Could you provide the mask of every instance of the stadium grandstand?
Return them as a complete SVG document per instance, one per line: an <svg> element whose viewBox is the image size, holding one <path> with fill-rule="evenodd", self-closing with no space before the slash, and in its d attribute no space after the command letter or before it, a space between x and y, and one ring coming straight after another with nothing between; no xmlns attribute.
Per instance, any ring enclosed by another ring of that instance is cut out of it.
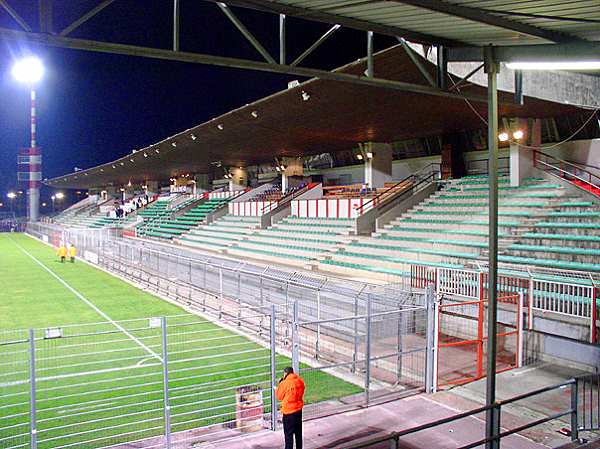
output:
<svg viewBox="0 0 600 449"><path fill-rule="evenodd" d="M12 216L0 217L1 246L17 267L6 286L18 299L25 279L40 279L31 287L41 301L23 300L38 316L31 320L22 307L0 333L0 398L0 448L282 448L281 417L274 389L283 368L289 365L305 379L305 448L571 448L600 447L600 342L598 321L600 282L600 65L594 66L600 52L600 6L597 2L381 1L232 0L216 4L268 62L248 61L179 51L179 3L175 0L172 51L33 32L0 29L0 37L45 45L276 72L299 77L284 89L105 163L42 181L48 189L87 191L87 195L59 213L24 223ZM285 23L287 16L328 23L333 27L307 51L307 56L341 26L366 31L367 56L331 71L301 67L304 54L291 64L285 53ZM279 17L281 45L279 65L233 12L241 7ZM77 263L52 264L54 248L77 248ZM373 34L397 37L397 44L374 53ZM546 64L552 71L527 71L527 65ZM63 295L76 298L57 307Z"/></svg>

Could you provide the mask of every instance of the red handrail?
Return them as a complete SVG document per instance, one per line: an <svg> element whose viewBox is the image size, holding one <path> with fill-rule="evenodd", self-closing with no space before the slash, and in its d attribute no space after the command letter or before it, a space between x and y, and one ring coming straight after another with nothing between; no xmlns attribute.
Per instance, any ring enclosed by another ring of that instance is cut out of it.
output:
<svg viewBox="0 0 600 449"><path fill-rule="evenodd" d="M596 175L588 170L584 169L577 165L567 161L560 159L537 150L533 150L534 156L534 166L543 170L557 170L559 173L561 178L568 180L569 177L574 178L596 189L600 189L600 176ZM553 162L544 161L540 159L540 156L548 159ZM566 169L570 167L574 170L572 172Z"/></svg>

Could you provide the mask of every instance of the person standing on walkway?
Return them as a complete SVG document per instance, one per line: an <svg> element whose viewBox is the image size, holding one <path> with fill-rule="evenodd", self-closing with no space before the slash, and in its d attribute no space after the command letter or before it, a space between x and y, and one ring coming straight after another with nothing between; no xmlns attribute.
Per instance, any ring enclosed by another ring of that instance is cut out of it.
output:
<svg viewBox="0 0 600 449"><path fill-rule="evenodd" d="M66 254L67 256L67 249L64 243L61 243L58 249L57 253L60 259L60 262L63 263L65 262Z"/></svg>
<svg viewBox="0 0 600 449"><path fill-rule="evenodd" d="M294 449L294 437L296 442L296 449L302 449L302 411L304 404L303 400L305 388L304 382L294 371L292 367L286 367L282 378L280 380L276 392L277 399L281 402L281 409L283 417L283 422L285 442L285 449Z"/></svg>

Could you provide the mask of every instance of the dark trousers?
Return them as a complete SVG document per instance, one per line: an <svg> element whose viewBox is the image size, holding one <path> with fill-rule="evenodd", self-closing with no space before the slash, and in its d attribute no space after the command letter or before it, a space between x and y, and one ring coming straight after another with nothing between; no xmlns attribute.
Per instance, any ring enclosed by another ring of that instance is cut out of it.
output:
<svg viewBox="0 0 600 449"><path fill-rule="evenodd" d="M295 435L296 449L302 449L302 410L289 414L283 415L283 422L285 442L285 449L293 449L294 447L293 443Z"/></svg>

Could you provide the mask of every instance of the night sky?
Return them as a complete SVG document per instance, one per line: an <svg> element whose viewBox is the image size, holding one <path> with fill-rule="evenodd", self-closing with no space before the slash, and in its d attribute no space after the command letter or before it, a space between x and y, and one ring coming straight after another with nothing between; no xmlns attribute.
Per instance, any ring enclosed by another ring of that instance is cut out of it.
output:
<svg viewBox="0 0 600 449"><path fill-rule="evenodd" d="M38 145L42 147L44 157L43 178L49 178L73 171L74 167L86 168L109 161L238 107L285 88L289 80L297 78L265 73L123 56L48 48L28 48L13 42L0 41L0 194L3 198L8 190L16 188L16 157L18 148L29 145L29 97L27 88L16 83L9 74L14 58L27 53L34 53L43 59L47 72L38 89ZM171 46L172 2L165 0L117 0L69 36L164 48ZM181 0L181 50L261 60L261 57L213 3L196 0ZM347 29L341 29L302 63L306 66L332 69L366 55L366 33ZM239 8L231 8L274 57L278 59L278 16ZM288 62L292 60L328 29L330 25L287 18ZM54 30L61 30L100 1L70 1L54 0ZM10 4L37 30L36 0L9 0ZM0 26L18 29L17 24L0 9ZM395 44L391 38L376 36L375 50ZM50 192L45 189L42 196L47 198Z"/></svg>

